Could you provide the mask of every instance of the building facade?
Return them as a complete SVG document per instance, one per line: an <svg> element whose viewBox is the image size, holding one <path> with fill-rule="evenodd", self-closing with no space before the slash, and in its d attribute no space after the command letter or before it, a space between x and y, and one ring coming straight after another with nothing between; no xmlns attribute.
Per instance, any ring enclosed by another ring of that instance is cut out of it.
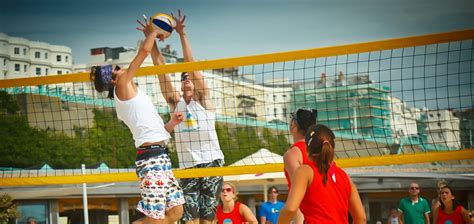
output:
<svg viewBox="0 0 474 224"><path fill-rule="evenodd" d="M22 78L29 77L44 76L52 74L68 74L73 72L73 61L71 49L69 47L51 44L42 42L32 41L22 38L9 36L3 33L0 33L0 69L1 79Z"/></svg>
<svg viewBox="0 0 474 224"><path fill-rule="evenodd" d="M327 126L338 132L369 137L381 137L392 136L391 119L390 88L376 84L370 81L367 76L358 76L352 77L347 80L340 76L334 80L326 79L325 74L318 82L310 84L306 83L293 91L292 97L292 108L307 107L318 109L318 122Z"/></svg>
<svg viewBox="0 0 474 224"><path fill-rule="evenodd" d="M460 119L454 116L453 111L445 109L443 110L431 110L427 111L427 125L426 130L428 134L428 143L435 145L444 145L448 147L453 148L459 149L461 147L460 126Z"/></svg>

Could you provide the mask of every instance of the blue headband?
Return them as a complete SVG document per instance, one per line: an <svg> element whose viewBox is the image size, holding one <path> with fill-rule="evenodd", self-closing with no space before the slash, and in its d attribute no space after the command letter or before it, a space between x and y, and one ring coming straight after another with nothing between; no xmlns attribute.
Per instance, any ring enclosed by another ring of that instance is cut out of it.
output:
<svg viewBox="0 0 474 224"><path fill-rule="evenodd" d="M112 83L112 78L113 74L112 69L112 65L106 65L100 67L101 74L101 78L102 84L104 90L108 90L109 88L113 86Z"/></svg>

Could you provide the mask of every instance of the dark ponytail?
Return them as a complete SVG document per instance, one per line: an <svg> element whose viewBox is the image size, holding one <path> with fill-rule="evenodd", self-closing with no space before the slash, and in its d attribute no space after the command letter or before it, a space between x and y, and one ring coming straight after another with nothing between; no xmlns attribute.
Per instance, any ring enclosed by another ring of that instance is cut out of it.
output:
<svg viewBox="0 0 474 224"><path fill-rule="evenodd" d="M313 158L314 165L318 168L318 172L323 176L323 182L325 186L327 184L328 174L330 168L333 162L334 158L335 136L333 132L326 126L318 124L319 125L314 125L309 128L306 137L307 152L309 156Z"/></svg>
<svg viewBox="0 0 474 224"><path fill-rule="evenodd" d="M319 173L323 175L323 182L325 186L327 182L327 176L329 169L334 157L334 151L332 147L327 140L325 140L322 146L321 152L315 156L315 164L318 169Z"/></svg>

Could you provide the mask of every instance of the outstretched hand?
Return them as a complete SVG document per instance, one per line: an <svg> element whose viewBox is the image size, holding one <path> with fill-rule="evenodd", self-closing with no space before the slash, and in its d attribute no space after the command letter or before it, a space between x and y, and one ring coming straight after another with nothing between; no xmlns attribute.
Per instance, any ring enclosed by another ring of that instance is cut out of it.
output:
<svg viewBox="0 0 474 224"><path fill-rule="evenodd" d="M150 23L148 23L148 20L146 16L144 14L143 16L143 21L137 19L137 23L138 21L139 25L136 29L143 32L145 36L148 36L150 33L155 32L156 32L152 27ZM163 35L159 34L157 34L157 38L159 38L159 40L163 42L165 38Z"/></svg>
<svg viewBox="0 0 474 224"><path fill-rule="evenodd" d="M179 11L178 9L178 17L175 17L175 16L172 12L171 15L176 22L176 26L174 28L178 34L182 35L186 33L185 32L184 29L186 25L185 26L185 21L186 17L183 12L182 14L180 9Z"/></svg>

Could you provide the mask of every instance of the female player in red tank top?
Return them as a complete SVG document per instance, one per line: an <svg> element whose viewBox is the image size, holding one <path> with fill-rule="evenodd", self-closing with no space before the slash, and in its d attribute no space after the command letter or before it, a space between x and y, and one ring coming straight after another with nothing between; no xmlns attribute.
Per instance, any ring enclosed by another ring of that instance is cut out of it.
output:
<svg viewBox="0 0 474 224"><path fill-rule="evenodd" d="M470 220L469 213L455 198L455 194L453 189L447 185L441 188L440 193L440 206L436 208L437 212L434 215L434 224L441 223L441 224L448 223L457 224L472 223Z"/></svg>
<svg viewBox="0 0 474 224"><path fill-rule="evenodd" d="M287 180L288 186L289 191L291 187L291 180L294 173L298 167L309 162L309 160L306 152L305 135L309 127L310 127L316 123L317 114L317 110L305 108L300 108L291 113L291 121L289 127L290 132L293 138L294 145L286 151L283 157L284 161L284 170L285 176ZM299 210L295 217L295 224L302 224L304 220L302 214Z"/></svg>
<svg viewBox="0 0 474 224"><path fill-rule="evenodd" d="M220 194L221 204L217 206L216 218L218 224L228 224L233 223L231 224L252 223L257 223L257 220L255 216L252 212L246 205L241 203L237 201L237 192L235 186L229 183L224 183Z"/></svg>
<svg viewBox="0 0 474 224"><path fill-rule="evenodd" d="M348 213L349 211L355 223L366 223L366 217L357 189L348 176L343 170L336 166L333 160L334 159L335 135L329 128L323 125L316 125L309 128L306 137L306 144L308 157L311 163L305 164L298 168L293 176L293 182L286 203L279 216L278 223L289 223L299 207L304 216L305 223L348 223Z"/></svg>

